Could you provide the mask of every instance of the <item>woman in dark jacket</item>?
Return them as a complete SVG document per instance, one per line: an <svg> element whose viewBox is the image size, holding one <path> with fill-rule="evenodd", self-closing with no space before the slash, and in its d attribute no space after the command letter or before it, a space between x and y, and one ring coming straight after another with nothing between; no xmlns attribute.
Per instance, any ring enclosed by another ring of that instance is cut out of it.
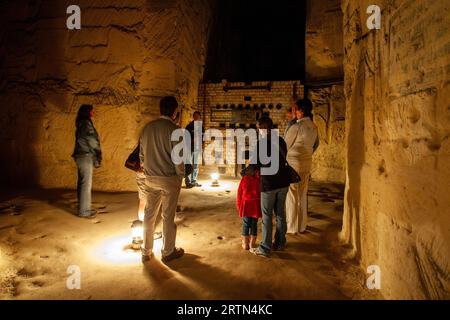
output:
<svg viewBox="0 0 450 320"><path fill-rule="evenodd" d="M78 200L78 217L91 218L95 216L94 212L91 208L91 195L92 183L93 167L99 168L103 157L102 156L98 134L92 122L93 112L93 105L82 105L79 109L76 121L75 146L74 151L72 156L77 164L78 172L77 192Z"/></svg>
<svg viewBox="0 0 450 320"><path fill-rule="evenodd" d="M261 147L261 144L266 144L269 158L273 161L275 160L270 156L273 151L278 157L278 170L273 174L265 174L263 169L270 167L273 163L263 165L258 152L258 164L261 169L260 179L261 183L261 197L262 223L262 240L258 248L251 249L251 252L260 256L268 257L272 250L282 250L286 243L286 236L287 227L286 222L285 203L287 194L291 179L285 156L287 152L286 144L282 137L278 137L278 141L272 141L271 136L271 131L273 128L273 122L269 117L263 116L258 121L258 126L261 133L266 132L260 135L258 146ZM272 242L272 217L275 212L276 219L276 230L273 243Z"/></svg>

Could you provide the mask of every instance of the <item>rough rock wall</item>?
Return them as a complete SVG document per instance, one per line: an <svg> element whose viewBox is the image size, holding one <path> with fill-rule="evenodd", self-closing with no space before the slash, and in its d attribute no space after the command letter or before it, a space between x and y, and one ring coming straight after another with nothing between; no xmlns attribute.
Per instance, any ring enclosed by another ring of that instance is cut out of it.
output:
<svg viewBox="0 0 450 320"><path fill-rule="evenodd" d="M314 106L314 121L318 127L320 138L320 145L313 157L312 180L345 183L345 148L344 143L345 121L345 104L342 81L343 75L343 36L342 27L343 21L340 0L327 0L315 1L309 0L307 4L306 53L306 68L308 96L312 101Z"/></svg>
<svg viewBox="0 0 450 320"><path fill-rule="evenodd" d="M332 85L324 88L310 89L308 92L308 96L314 104L314 122L317 126L320 139L320 144L313 156L313 165L311 173L312 179L316 181L323 181L341 183L345 183L345 101L342 85Z"/></svg>
<svg viewBox="0 0 450 320"><path fill-rule="evenodd" d="M101 190L135 190L134 175L123 167L124 160L136 144L140 130L147 122L159 115L159 97L169 94L176 95L183 107L182 119L185 123L197 101L197 87L202 75L211 15L209 2L205 0L84 0L78 1L81 11L81 30L67 30L66 25L66 9L70 2L49 0L35 1L21 0L1 3L1 18L3 26L0 36L0 53L2 57L0 64L0 146L2 150L0 179L3 184L36 185L44 187L74 187L76 182L76 168L71 157L74 143L74 123L78 107L83 103L95 104L94 124L99 132L104 156L103 166L94 172L94 188Z"/></svg>
<svg viewBox="0 0 450 320"><path fill-rule="evenodd" d="M307 81L338 79L343 77L343 49L342 26L342 12L340 6L341 0L308 0L307 5L306 47L306 73Z"/></svg>
<svg viewBox="0 0 450 320"><path fill-rule="evenodd" d="M395 1L377 1L382 10L382 30L368 30L366 26L368 1L356 0L345 0L341 6L344 14L345 76L347 163L347 178L342 239L353 245L356 255L364 266L379 265L381 269L381 292L387 298L450 299L450 198L448 194L450 187L450 71L450 4L447 0L427 1L399 0Z"/></svg>

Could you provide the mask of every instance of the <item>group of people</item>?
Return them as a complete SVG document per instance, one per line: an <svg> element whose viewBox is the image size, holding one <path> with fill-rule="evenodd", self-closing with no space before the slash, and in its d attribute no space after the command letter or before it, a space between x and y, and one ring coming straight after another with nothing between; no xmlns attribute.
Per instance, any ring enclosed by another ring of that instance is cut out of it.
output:
<svg viewBox="0 0 450 320"><path fill-rule="evenodd" d="M280 165L278 171L273 175L263 175L260 168L271 164L264 165L258 159L244 169L238 191L237 207L243 219L242 234L242 244L244 249L248 249L259 256L269 256L272 250L282 250L286 244L286 233L304 232L306 225L306 196L313 152L317 146L318 139L317 130L312 121L312 104L307 98L296 102L291 109L292 118L285 133L285 139L279 137L279 141L271 141L272 120L265 115L258 120L258 127L261 133L259 139L272 146L267 150L279 153ZM175 97L167 96L160 100L160 117L146 125L140 135L138 148L140 167L136 175L140 201L139 210L144 227L142 251L142 262L152 259L156 219L160 211L162 216L162 261L166 262L183 256L185 250L175 246L177 229L175 222L175 214L183 178L187 188L201 186L197 183L199 148L191 138L191 170L187 172L183 163L175 164L171 158L172 150L178 142L171 140L172 133L179 128L177 119L179 118L178 103ZM92 120L94 110L92 105L82 105L79 109L76 121L75 146L73 155L78 171L77 193L78 199L78 216L85 218L94 218L96 213L91 208L91 195L93 168L101 166L102 156L99 137ZM257 223L262 216L262 241L256 247ZM201 120L201 113L195 112L194 119L186 128L193 138L194 122ZM290 183L291 169L296 171L301 178L300 182ZM272 218L274 212L276 217L276 232L272 242Z"/></svg>
<svg viewBox="0 0 450 320"><path fill-rule="evenodd" d="M140 200L139 211L145 211L142 218L144 227L142 251L142 262L148 261L153 255L154 230L157 216L161 212L163 223L162 238L163 236L162 261L166 262L181 257L184 253L184 249L175 247L176 233L175 214L183 178L186 178L187 187L199 186L196 181L199 166L192 165L194 169L189 175L185 174L185 164L174 164L171 158L171 151L178 142L171 141L172 133L180 127L176 124L179 120L178 103L175 97L169 96L160 99L160 117L145 126L139 138L138 151L141 170L137 170L136 177ZM93 168L101 165L102 157L99 136L93 124L94 109L92 105L82 105L79 109L76 120L75 147L72 155L76 163L78 171L77 193L78 199L78 217L91 219L96 216L96 211L91 209L91 195Z"/></svg>
<svg viewBox="0 0 450 320"><path fill-rule="evenodd" d="M279 153L279 169L275 175L263 175L260 169L264 166L258 161L250 161L253 163L242 171L243 176L239 185L236 204L240 215L243 219L242 230L242 247L259 256L268 257L272 251L283 250L286 245L286 233L296 234L305 232L307 221L307 192L313 153L317 148L319 143L317 128L312 121L312 102L308 99L302 99L294 103L290 111L291 117L285 132L285 139L279 137L278 143L272 142L270 132L273 128L273 121L268 117L264 116L258 120L258 129L266 129L261 131L260 138L266 141L271 147L267 149ZM258 218L262 218L262 239L258 247L256 245L257 227ZM295 170L301 181L292 181L290 170ZM272 220L274 213L276 218L276 229L274 237Z"/></svg>

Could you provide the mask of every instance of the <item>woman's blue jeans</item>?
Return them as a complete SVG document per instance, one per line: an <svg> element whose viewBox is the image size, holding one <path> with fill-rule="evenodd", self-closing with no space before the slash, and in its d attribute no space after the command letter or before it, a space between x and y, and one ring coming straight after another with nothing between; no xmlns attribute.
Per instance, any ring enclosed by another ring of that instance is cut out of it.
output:
<svg viewBox="0 0 450 320"><path fill-rule="evenodd" d="M77 156L75 157L75 161L77 165L78 171L77 191L78 203L78 215L83 216L89 216L92 214L91 207L91 191L92 187L93 165L93 159L92 155L88 154L87 155Z"/></svg>
<svg viewBox="0 0 450 320"><path fill-rule="evenodd" d="M262 223L262 240L260 244L260 250L267 255L270 254L272 247L272 231L273 227L272 223L272 219L274 212L276 217L276 229L274 242L278 245L285 245L287 228L285 206L286 198L288 190L288 187L265 192L261 192Z"/></svg>

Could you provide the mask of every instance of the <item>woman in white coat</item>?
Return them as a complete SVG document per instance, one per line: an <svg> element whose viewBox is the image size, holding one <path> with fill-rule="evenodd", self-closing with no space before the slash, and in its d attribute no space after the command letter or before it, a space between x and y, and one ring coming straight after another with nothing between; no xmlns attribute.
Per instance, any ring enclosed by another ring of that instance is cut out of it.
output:
<svg viewBox="0 0 450 320"><path fill-rule="evenodd" d="M301 181L290 185L286 201L287 233L293 234L302 233L306 230L307 220L307 196L308 186L312 162L312 156L314 151L318 144L318 133L316 125L312 122L312 103L308 98L297 101L294 107L296 112L297 122L291 126L287 130L285 138L288 151L287 156L287 160L290 166L294 168L301 178Z"/></svg>

